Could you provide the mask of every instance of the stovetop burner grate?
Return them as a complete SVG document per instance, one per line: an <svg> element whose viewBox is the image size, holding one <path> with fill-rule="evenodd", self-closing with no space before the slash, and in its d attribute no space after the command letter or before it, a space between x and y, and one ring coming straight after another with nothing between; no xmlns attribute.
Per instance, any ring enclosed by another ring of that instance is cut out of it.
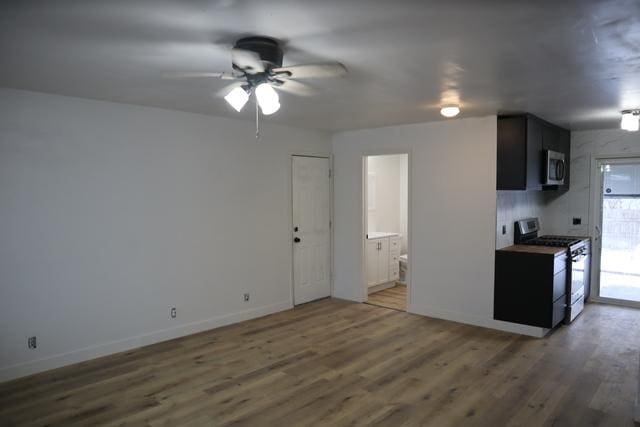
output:
<svg viewBox="0 0 640 427"><path fill-rule="evenodd" d="M550 235L548 236L543 236L534 238L522 243L524 244L541 246L569 247L581 241L575 237L565 236L556 236Z"/></svg>

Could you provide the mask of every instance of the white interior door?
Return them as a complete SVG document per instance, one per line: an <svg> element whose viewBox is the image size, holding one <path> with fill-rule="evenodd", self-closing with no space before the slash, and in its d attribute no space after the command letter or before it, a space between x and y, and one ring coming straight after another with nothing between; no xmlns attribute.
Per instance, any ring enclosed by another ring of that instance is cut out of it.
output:
<svg viewBox="0 0 640 427"><path fill-rule="evenodd" d="M331 288L330 280L331 266L331 239L330 222L331 218L330 191L330 166L328 158L292 156L293 236L293 266L294 304L300 304L324 297L330 296Z"/></svg>

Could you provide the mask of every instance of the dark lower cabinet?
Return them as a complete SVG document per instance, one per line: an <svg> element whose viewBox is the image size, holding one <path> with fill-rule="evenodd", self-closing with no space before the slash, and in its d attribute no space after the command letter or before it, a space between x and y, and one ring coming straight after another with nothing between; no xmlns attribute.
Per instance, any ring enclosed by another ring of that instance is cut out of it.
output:
<svg viewBox="0 0 640 427"><path fill-rule="evenodd" d="M551 329L564 320L566 307L567 261L566 251L553 254L512 251L507 249L496 251L495 268L494 311L494 318L498 320Z"/></svg>

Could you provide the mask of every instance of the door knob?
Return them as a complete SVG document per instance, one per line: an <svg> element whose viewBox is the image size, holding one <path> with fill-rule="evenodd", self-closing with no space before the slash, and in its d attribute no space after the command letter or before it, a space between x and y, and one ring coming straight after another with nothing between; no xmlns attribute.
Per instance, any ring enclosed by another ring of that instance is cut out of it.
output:
<svg viewBox="0 0 640 427"><path fill-rule="evenodd" d="M295 237L294 240L295 243L298 243L302 240L298 237Z"/></svg>

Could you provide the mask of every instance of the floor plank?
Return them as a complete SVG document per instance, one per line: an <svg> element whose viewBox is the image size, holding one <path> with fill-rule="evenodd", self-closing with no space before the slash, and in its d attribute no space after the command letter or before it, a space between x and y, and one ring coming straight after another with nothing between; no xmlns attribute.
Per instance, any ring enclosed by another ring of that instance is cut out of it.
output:
<svg viewBox="0 0 640 427"><path fill-rule="evenodd" d="M378 306L402 311L406 311L406 299L407 289L406 285L396 284L395 286L370 294L369 293L367 303Z"/></svg>
<svg viewBox="0 0 640 427"><path fill-rule="evenodd" d="M640 310L591 303L573 325L562 327L546 339L538 339L419 316L370 305L327 299L269 316L0 384L0 425L248 425L332 425L343 426L372 425L478 426L497 425L520 426L634 426L631 416L638 373L638 344L640 340Z"/></svg>

